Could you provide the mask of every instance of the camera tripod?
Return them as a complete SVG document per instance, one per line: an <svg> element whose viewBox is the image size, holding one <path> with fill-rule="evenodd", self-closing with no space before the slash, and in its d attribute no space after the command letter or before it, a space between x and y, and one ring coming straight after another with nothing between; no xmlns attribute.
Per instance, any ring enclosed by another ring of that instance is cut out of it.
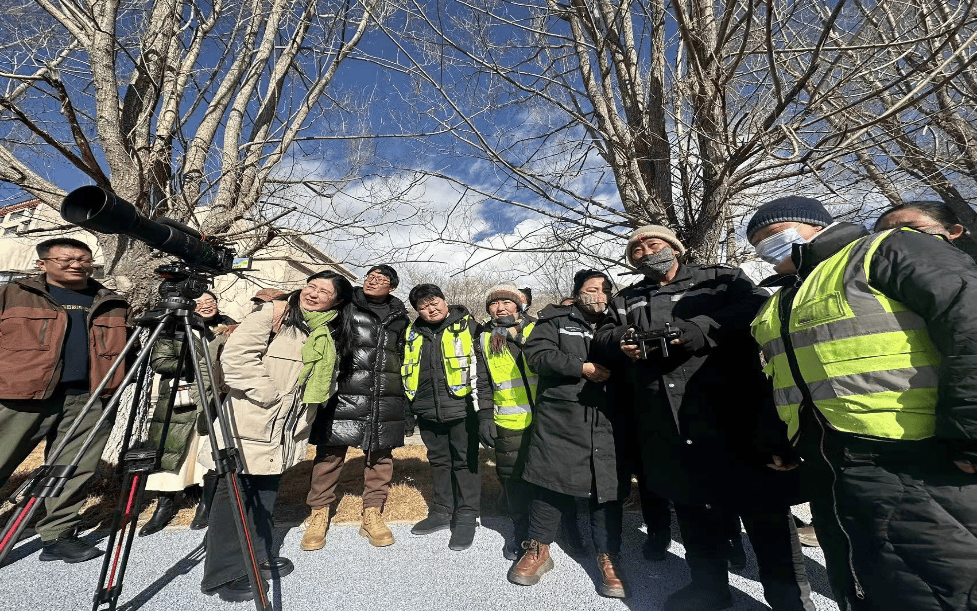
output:
<svg viewBox="0 0 977 611"><path fill-rule="evenodd" d="M59 496L102 427L106 426L117 409L124 390L135 379L135 392L123 439L123 492L113 516L107 547L94 600L93 611L113 611L117 608L148 475L158 470L185 362L190 361L203 411L198 417L205 419L217 477L226 477L238 535L257 611L270 611L270 604L261 577L256 554L254 529L249 523L239 477L242 466L240 455L229 434L230 428L227 415L219 406L212 375L202 376L202 365L210 375L214 369L206 341L202 341L200 353L194 341L193 329L203 330L202 320L195 315L193 299L199 298L210 283L208 278L181 264L162 266L155 271L164 278L159 288L161 299L153 310L136 320L138 327L150 330L149 340L138 352L133 365L106 405L97 423L68 465L55 465L68 443L99 399L105 387L136 347L139 334L134 333L65 435L61 443L48 454L45 464L37 468L9 499L17 507L0 535L0 567L6 559L44 498ZM175 340L181 331L183 336L176 370L172 379L159 448L132 448L132 435L150 357L159 339ZM211 380L211 392L207 391L204 379ZM223 443L218 446L218 427Z"/></svg>

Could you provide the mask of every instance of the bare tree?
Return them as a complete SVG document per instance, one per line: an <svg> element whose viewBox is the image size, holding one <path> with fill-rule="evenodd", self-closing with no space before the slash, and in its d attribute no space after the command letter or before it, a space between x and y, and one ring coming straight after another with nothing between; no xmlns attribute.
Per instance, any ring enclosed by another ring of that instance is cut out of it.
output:
<svg viewBox="0 0 977 611"><path fill-rule="evenodd" d="M397 58L364 56L411 79L397 103L410 109L404 116L423 116L446 135L427 139L411 167L461 182L483 194L486 202L502 202L559 228L544 248L567 247L582 234L622 237L628 228L653 221L675 227L695 260L735 260L741 253L736 243L738 219L764 198L769 187L822 188L826 165L848 159L885 115L915 109L949 87L957 68L972 61L969 3L920 0L867 4L851 0L841 0L824 7L788 1L741 0L720 4L703 0L554 0L481 2L401 0L403 17L379 25L398 49ZM924 39L943 51L932 62L913 62L908 50ZM459 162L493 173L489 180L475 181L457 169ZM896 27L886 21L888 14L908 17ZM923 23L908 16L927 15Z"/></svg>
<svg viewBox="0 0 977 611"><path fill-rule="evenodd" d="M6 11L0 20L5 42L0 78L0 183L58 207L68 182L91 182L134 204L139 211L150 217L165 215L198 227L206 234L220 234L242 219L257 226L253 232L234 237L246 255L269 242L275 227L264 222L276 215L275 197L294 200L294 193L278 181L310 178L301 172L301 157L312 149L324 157L323 142L343 148L343 141L332 138L361 136L352 118L357 109L343 106L353 98L329 91L339 69L375 22L388 17L382 0L246 0L239 3L222 0L90 0L71 2L36 0ZM98 236L106 258L106 272L115 277L120 288L130 290L137 306L147 305L156 255L141 243L115 236ZM343 163L333 164L329 189L338 190L352 181L358 156L353 145L347 145Z"/></svg>

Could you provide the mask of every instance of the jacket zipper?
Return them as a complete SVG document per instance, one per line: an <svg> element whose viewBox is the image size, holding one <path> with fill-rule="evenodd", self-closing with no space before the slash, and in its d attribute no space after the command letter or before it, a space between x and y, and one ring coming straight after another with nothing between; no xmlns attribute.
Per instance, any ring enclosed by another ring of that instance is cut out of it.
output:
<svg viewBox="0 0 977 611"><path fill-rule="evenodd" d="M803 399L797 411L798 425L797 433L790 439L791 445L795 444L800 434L800 419L806 406L815 411L811 415L818 423L821 433L819 444L819 453L832 474L832 483L831 487L833 516L847 543L847 560L849 572L852 578L856 596L860 601L866 597L854 567L852 542L850 536L845 529L838 511L837 490L838 475L834 466L828 458L824 448L826 434L826 428L821 415L816 406L806 382L801 374L789 333L790 313L797 292L802 282L799 277L791 291L786 288L779 293L779 304L780 334L785 347L785 353L794 382L803 395Z"/></svg>

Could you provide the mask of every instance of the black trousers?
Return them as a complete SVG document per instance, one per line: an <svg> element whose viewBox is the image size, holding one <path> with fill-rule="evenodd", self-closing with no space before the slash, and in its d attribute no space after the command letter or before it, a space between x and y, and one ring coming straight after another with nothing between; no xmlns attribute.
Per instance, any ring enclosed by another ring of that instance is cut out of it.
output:
<svg viewBox="0 0 977 611"><path fill-rule="evenodd" d="M206 538L206 556L204 566L204 574L201 585L202 590L213 590L229 582L247 575L244 553L241 546L236 524L236 511L233 506L230 490L226 477L221 477L218 482L212 506ZM275 556L272 548L274 540L272 529L274 509L281 477L280 475L240 475L242 499L251 526L256 558L260 562Z"/></svg>
<svg viewBox="0 0 977 611"><path fill-rule="evenodd" d="M513 523L514 529L514 539L517 544L528 539L530 509L534 494L534 486L516 477L500 478L500 483L504 492L509 515Z"/></svg>
<svg viewBox="0 0 977 611"><path fill-rule="evenodd" d="M914 611L977 610L977 476L959 471L941 443L936 440L888 442L862 439L820 428L818 410L802 415L801 450L807 461L813 523L826 560L828 576L837 604L842 611L888 611L895 608Z"/></svg>
<svg viewBox="0 0 977 611"><path fill-rule="evenodd" d="M774 611L814 611L802 550L790 510L785 507L777 510L738 509L757 558L761 582L767 602ZM704 590L722 590L728 588L727 554L731 516L737 513L715 506L674 504L686 552L686 559L692 573L693 584Z"/></svg>
<svg viewBox="0 0 977 611"><path fill-rule="evenodd" d="M465 418L442 423L421 418L417 421L422 440L427 448L427 457L431 468L432 486L432 500L429 511L461 517L473 517L478 515L480 509L481 477L478 459L478 418L473 414Z"/></svg>
<svg viewBox="0 0 977 611"><path fill-rule="evenodd" d="M644 472L643 463L639 456L634 462L638 484L639 495L643 520L647 528L649 538L654 532L671 531L671 512L669 506L669 500L656 494L647 484Z"/></svg>
<svg viewBox="0 0 977 611"><path fill-rule="evenodd" d="M536 486L531 506L528 538L549 545L554 541L563 516L575 512L576 497L571 496ZM589 500L590 521L593 540L598 553L615 553L620 553L623 523L623 501L613 501L598 503L594 494Z"/></svg>

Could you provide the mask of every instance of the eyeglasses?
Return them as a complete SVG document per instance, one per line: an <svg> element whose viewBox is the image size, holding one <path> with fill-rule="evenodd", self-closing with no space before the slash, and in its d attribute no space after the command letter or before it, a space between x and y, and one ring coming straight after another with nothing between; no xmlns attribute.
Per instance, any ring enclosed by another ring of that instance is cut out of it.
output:
<svg viewBox="0 0 977 611"><path fill-rule="evenodd" d="M381 286L390 283L390 280L385 276L381 274L369 274L365 279L365 283L369 283L379 285Z"/></svg>
<svg viewBox="0 0 977 611"><path fill-rule="evenodd" d="M74 264L78 264L84 267L92 267L94 264L94 260L90 258L76 258L54 257L50 257L46 258L42 258L39 260L54 261L62 268L66 269Z"/></svg>

